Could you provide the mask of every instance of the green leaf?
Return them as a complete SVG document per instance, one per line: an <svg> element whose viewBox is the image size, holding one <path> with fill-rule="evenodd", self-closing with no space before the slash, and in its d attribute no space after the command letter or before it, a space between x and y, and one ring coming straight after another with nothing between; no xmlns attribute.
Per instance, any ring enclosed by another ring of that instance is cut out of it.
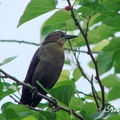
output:
<svg viewBox="0 0 120 120"><path fill-rule="evenodd" d="M70 117L70 113L69 115L68 113L61 110L60 110L56 112L57 116L56 120L72 120L71 115ZM74 120L74 118L72 119ZM72 115L72 117L73 117L73 116Z"/></svg>
<svg viewBox="0 0 120 120"><path fill-rule="evenodd" d="M92 120L90 116L87 112L88 111L82 110L80 111L82 112L80 112L82 116L84 119L85 120Z"/></svg>
<svg viewBox="0 0 120 120"><path fill-rule="evenodd" d="M76 68L73 72L73 78L76 80L78 80L81 76L82 75L79 69L80 68Z"/></svg>
<svg viewBox="0 0 120 120"><path fill-rule="evenodd" d="M89 3L85 6L87 6L92 9L95 13L100 13L106 16L109 15L109 16L113 16L114 18L114 11L107 7L103 5L98 3L99 2L91 2L93 3Z"/></svg>
<svg viewBox="0 0 120 120"><path fill-rule="evenodd" d="M64 63L68 65L70 65L70 60L65 60Z"/></svg>
<svg viewBox="0 0 120 120"><path fill-rule="evenodd" d="M115 27L114 24L115 23L115 16L114 17L106 16L100 13L96 13L96 14L92 15L91 20L90 20L89 26L94 26L95 24L97 25L99 23L102 22L103 24L109 25L109 26L112 26L113 29L113 26ZM96 23L97 23L97 24Z"/></svg>
<svg viewBox="0 0 120 120"><path fill-rule="evenodd" d="M110 117L115 115L119 113L108 111L103 110L98 112L97 112L92 115L92 120L101 120L105 119L103 120L108 120L109 117L110 119ZM102 119L100 119L100 118L101 118Z"/></svg>
<svg viewBox="0 0 120 120"><path fill-rule="evenodd" d="M47 108L48 106L48 104L40 102L37 107L43 109Z"/></svg>
<svg viewBox="0 0 120 120"><path fill-rule="evenodd" d="M91 103L89 102L88 104L88 102L82 107L81 111L86 111L86 112L89 116L93 114L95 111L96 113L96 107L95 103Z"/></svg>
<svg viewBox="0 0 120 120"><path fill-rule="evenodd" d="M104 17L99 13L92 15L91 20L90 18L89 25L90 27L97 23L98 23L103 20L101 17L101 16Z"/></svg>
<svg viewBox="0 0 120 120"><path fill-rule="evenodd" d="M90 0L82 0L78 3L83 6L84 5L90 2Z"/></svg>
<svg viewBox="0 0 120 120"><path fill-rule="evenodd" d="M16 58L18 56L13 56L8 58L6 58L1 64L0 62L0 66L1 66L10 62Z"/></svg>
<svg viewBox="0 0 120 120"><path fill-rule="evenodd" d="M3 81L2 83L0 79L0 90L2 93L3 89ZM1 75L1 74L0 73L0 75Z"/></svg>
<svg viewBox="0 0 120 120"><path fill-rule="evenodd" d="M108 26L104 24L101 25L94 29L90 31L88 31L88 39L90 44L94 44L102 40L106 39L111 36L111 38L114 34L115 33L111 32L112 27ZM83 45L83 42L85 45L84 40L84 39L82 35L80 33L79 37L76 38L76 40L78 40L80 45ZM105 32L103 31L107 31L107 33Z"/></svg>
<svg viewBox="0 0 120 120"><path fill-rule="evenodd" d="M92 61L91 60L88 64L90 67L94 69L94 65Z"/></svg>
<svg viewBox="0 0 120 120"><path fill-rule="evenodd" d="M104 47L108 45L110 41L106 39L107 40L103 40L98 43L92 48L92 52L97 52L101 51Z"/></svg>
<svg viewBox="0 0 120 120"><path fill-rule="evenodd" d="M28 115L32 113L32 115L35 115L37 113L32 112L29 108L20 104L19 105L11 103L12 102L6 102L8 103L4 103L2 106L2 110L4 114L4 111L8 109L13 109L11 110L15 111L15 115L17 112L17 114L19 117L19 118L23 117L22 118L27 116ZM12 112L12 114L13 114L13 113ZM10 120L11 120L11 119L10 118Z"/></svg>
<svg viewBox="0 0 120 120"><path fill-rule="evenodd" d="M4 88L5 90L9 88L11 85L10 83L4 81L3 84L4 84Z"/></svg>
<svg viewBox="0 0 120 120"><path fill-rule="evenodd" d="M19 88L17 83L12 83L12 84L5 82L0 82L0 90L1 88L0 96L0 100L9 95L15 92L20 89L21 88ZM2 89L2 87L3 87L3 88Z"/></svg>
<svg viewBox="0 0 120 120"><path fill-rule="evenodd" d="M118 65L120 68L120 48L118 49L116 49L113 55L113 58L117 66Z"/></svg>
<svg viewBox="0 0 120 120"><path fill-rule="evenodd" d="M110 70L111 69L113 64L113 60L112 55L114 53L108 52L99 52L98 55L99 56L95 59L97 59L98 69L100 75L101 75L106 72ZM90 63L89 61L89 66L92 68L94 68L94 65L92 61Z"/></svg>
<svg viewBox="0 0 120 120"><path fill-rule="evenodd" d="M109 91L108 96L109 101L113 100L118 99L120 98L120 93L118 92L120 89L120 82L119 84L119 88L114 88Z"/></svg>
<svg viewBox="0 0 120 120"><path fill-rule="evenodd" d="M83 105L83 101L79 98L72 96L71 100L70 101L69 106L72 110L73 109L77 111L81 109Z"/></svg>
<svg viewBox="0 0 120 120"><path fill-rule="evenodd" d="M63 86L56 88L55 88L51 90L50 89L50 94L61 102L68 106L69 103L72 95L73 95L74 92L72 87L70 86L69 86L65 85L67 86Z"/></svg>
<svg viewBox="0 0 120 120"><path fill-rule="evenodd" d="M58 80L59 81L69 80L70 78L70 71L68 70L62 70L61 74Z"/></svg>
<svg viewBox="0 0 120 120"><path fill-rule="evenodd" d="M11 102L7 102L3 104L1 108L2 112L3 111L11 104L13 104Z"/></svg>
<svg viewBox="0 0 120 120"><path fill-rule="evenodd" d="M111 32L115 32L114 33L118 31L119 31L119 25L118 24L120 23L115 21L120 21L120 19L119 15L115 14L114 17L105 16L104 14L102 17L102 15L97 18L101 20L99 21L101 21L105 24L111 26L112 28Z"/></svg>
<svg viewBox="0 0 120 120"><path fill-rule="evenodd" d="M24 23L37 17L43 14L51 11L55 9L56 5L56 4L55 0L31 0L29 4L27 6L18 24L18 27Z"/></svg>
<svg viewBox="0 0 120 120"><path fill-rule="evenodd" d="M0 120L6 120L2 115L1 113L0 116Z"/></svg>
<svg viewBox="0 0 120 120"><path fill-rule="evenodd" d="M80 7L77 11L78 13L82 13L82 17L86 19L86 16L88 16L92 15L93 11L88 7L87 6L84 6Z"/></svg>
<svg viewBox="0 0 120 120"><path fill-rule="evenodd" d="M119 9L120 1L119 0L115 0L110 2L107 0L103 0L101 3L106 6L113 10L118 11Z"/></svg>
<svg viewBox="0 0 120 120"><path fill-rule="evenodd" d="M28 115L21 119L24 120L37 120L35 116L31 114L32 115ZM40 117L40 120L47 120L43 117L45 116L40 115L42 116L38 116Z"/></svg>
<svg viewBox="0 0 120 120"><path fill-rule="evenodd" d="M112 29L115 30L117 33L120 29L119 22L115 22L118 21L120 21L120 15L118 13L115 17L113 24L114 28Z"/></svg>
<svg viewBox="0 0 120 120"><path fill-rule="evenodd" d="M10 88L5 91L0 92L0 100L1 100L5 97L15 92L16 91Z"/></svg>
<svg viewBox="0 0 120 120"><path fill-rule="evenodd" d="M120 120L120 115L118 114L113 116L112 116L106 120Z"/></svg>
<svg viewBox="0 0 120 120"><path fill-rule="evenodd" d="M52 96L61 102L68 106L72 96L73 96L75 89L74 83L71 81L61 81L63 82L59 82L54 86L55 87L47 91L52 95Z"/></svg>
<svg viewBox="0 0 120 120"><path fill-rule="evenodd" d="M75 83L73 81L69 80L65 80L63 81L59 81L55 84L53 88L57 88L57 87L69 85L73 87L74 91L75 89Z"/></svg>
<svg viewBox="0 0 120 120"><path fill-rule="evenodd" d="M92 93L89 93L89 94L85 96L85 100L86 99L94 101L94 98ZM108 100L108 95L105 91L104 93L105 101L107 104ZM98 96L101 97L102 96L101 91L97 91ZM99 103L101 104L100 100ZM92 96L91 97L91 95L92 95Z"/></svg>
<svg viewBox="0 0 120 120"><path fill-rule="evenodd" d="M45 35L55 30L59 30L57 29L61 30L65 30L66 28L69 29L70 29L70 26L73 31L73 27L75 30L76 28L74 24L74 21L73 21L69 12L64 10L60 10L58 11L51 16L48 20L46 20L42 27L41 32L42 35Z"/></svg>
<svg viewBox="0 0 120 120"><path fill-rule="evenodd" d="M115 68L114 72L116 73L120 73L120 65L119 67L115 61L114 66L114 70Z"/></svg>
<svg viewBox="0 0 120 120"><path fill-rule="evenodd" d="M109 36L113 36L114 34L110 32L111 28L111 27L104 24L100 25L100 26L96 28L91 31L88 32L88 38L90 42L90 43L94 43L99 42L99 41L109 37ZM108 32L106 34L104 31L104 30Z"/></svg>
<svg viewBox="0 0 120 120"><path fill-rule="evenodd" d="M114 51L119 48L120 48L120 38L119 37L117 38L113 37L111 41L110 40L109 44L102 50L106 52Z"/></svg>
<svg viewBox="0 0 120 120"><path fill-rule="evenodd" d="M84 0L83 4L82 2L82 8L81 6L78 10L81 14L82 12L82 18L83 16L86 20L86 16L92 16L93 14L100 13L102 15L106 16L110 16L114 17L115 16L115 12L108 7L107 7L102 4L101 5L99 1L99 4L97 0L95 1Z"/></svg>
<svg viewBox="0 0 120 120"><path fill-rule="evenodd" d="M55 112L42 111L41 110L40 115L43 115L46 119L44 120L56 120L56 116ZM37 119L40 120L42 119ZM40 117L39 116L39 118L40 118Z"/></svg>
<svg viewBox="0 0 120 120"><path fill-rule="evenodd" d="M112 87L113 88L119 88L120 90L120 80L117 76L113 75L110 75L105 78L101 80L103 85L108 88Z"/></svg>
<svg viewBox="0 0 120 120"><path fill-rule="evenodd" d="M19 104L19 105L13 104L13 103L12 104L9 104L9 106L7 108L10 108L14 110L22 117L32 112L29 108L23 105ZM23 112L23 111L25 111ZM24 113L25 112L25 113Z"/></svg>
<svg viewBox="0 0 120 120"><path fill-rule="evenodd" d="M108 52L109 53L104 52L100 52L98 55L97 60L99 73L100 75L106 72L112 68L113 59L112 58L112 53Z"/></svg>
<svg viewBox="0 0 120 120"><path fill-rule="evenodd" d="M7 120L13 120L17 118L19 118L19 117L15 111L13 109L9 108L7 109L5 109L2 114L3 114L3 115L6 119Z"/></svg>

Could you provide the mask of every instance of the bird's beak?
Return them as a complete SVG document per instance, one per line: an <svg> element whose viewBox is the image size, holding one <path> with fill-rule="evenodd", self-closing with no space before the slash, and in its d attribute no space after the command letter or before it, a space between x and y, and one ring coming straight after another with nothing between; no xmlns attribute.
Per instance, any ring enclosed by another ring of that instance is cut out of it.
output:
<svg viewBox="0 0 120 120"><path fill-rule="evenodd" d="M65 35L65 39L71 39L79 36L71 35Z"/></svg>

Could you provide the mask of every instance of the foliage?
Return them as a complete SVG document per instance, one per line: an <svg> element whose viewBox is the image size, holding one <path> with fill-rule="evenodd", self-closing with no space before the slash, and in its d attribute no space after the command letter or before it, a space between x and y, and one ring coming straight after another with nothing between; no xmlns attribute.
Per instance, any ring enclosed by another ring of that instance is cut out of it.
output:
<svg viewBox="0 0 120 120"><path fill-rule="evenodd" d="M105 93L105 98L107 98L106 102L106 107L102 110L98 111L95 103L95 99L92 95L91 90L89 95L84 94L84 98L80 96L79 91L77 91L75 83L83 77L85 77L82 72L87 71L83 69L85 68L80 68L79 55L77 59L78 59L79 65L75 68L71 74L71 70L64 70L61 75L56 85L52 89L48 91L59 103L65 107L72 109L76 111L86 120L120 120L120 109L113 106L109 104L110 101L120 98L120 95L118 91L120 91L120 77L118 76L120 72L120 36L116 36L116 34L120 29L119 21L120 23L120 1L118 0L111 1L107 0L76 0L72 7L75 17L80 24L82 29L86 36L89 42L89 46L93 46L92 51L94 55L95 52L99 74L100 77L109 71L113 70L110 75L104 77L101 81L104 86L108 92ZM44 23L41 29L41 36L47 35L49 33L55 30L60 30L64 31L66 28L68 32L78 31L78 37L71 41L71 45L76 51L74 57L80 53L80 47L86 46L85 39L81 31L79 31L78 27L75 23L71 14L71 10L66 10L65 8L59 9L57 7L57 0L31 0L29 4L27 5L25 10L18 24L18 27L26 22L28 22L41 15L47 13L51 11L55 11L53 15L48 19ZM10 102L6 102L8 103L3 104L1 109L0 120L27 120L31 119L32 120L63 120L61 119L68 120L78 120L78 118L71 114L71 115L64 111L60 110L56 112L51 112L49 107L48 107L47 103L39 103L38 108L43 108L43 111L36 112L31 110L25 106L21 105L17 105ZM19 90L19 86L16 84L10 84L5 81L5 78L0 78L0 90L2 91L0 94L0 100L9 95L14 93ZM7 59L3 61L0 65L1 66L9 62L15 58L15 56ZM88 66L96 71L96 67L92 59ZM66 42L65 47L70 48L70 44ZM69 62L64 62L70 65L72 62L70 59ZM101 91L97 91L99 96L101 97ZM102 103L99 99L100 106ZM83 54L89 53L87 51ZM66 6L70 6L67 3ZM88 102L89 99L92 102ZM1 77L3 75L0 73ZM72 75L72 77L72 78L69 76ZM91 81L91 79L88 80Z"/></svg>

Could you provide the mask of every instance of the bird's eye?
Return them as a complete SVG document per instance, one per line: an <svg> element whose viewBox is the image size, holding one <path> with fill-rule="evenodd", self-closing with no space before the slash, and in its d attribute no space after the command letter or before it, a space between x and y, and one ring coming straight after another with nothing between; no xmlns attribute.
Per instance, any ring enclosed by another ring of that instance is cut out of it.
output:
<svg viewBox="0 0 120 120"><path fill-rule="evenodd" d="M63 35L63 34L59 32L58 34L61 38Z"/></svg>
<svg viewBox="0 0 120 120"><path fill-rule="evenodd" d="M62 36L61 33L59 33L57 34L61 37Z"/></svg>

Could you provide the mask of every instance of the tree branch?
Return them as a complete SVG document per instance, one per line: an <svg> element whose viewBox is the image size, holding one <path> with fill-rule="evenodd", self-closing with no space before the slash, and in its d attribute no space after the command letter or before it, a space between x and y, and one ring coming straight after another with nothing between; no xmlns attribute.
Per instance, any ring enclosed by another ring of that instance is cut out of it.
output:
<svg viewBox="0 0 120 120"><path fill-rule="evenodd" d="M53 107L54 105L57 110L62 110L67 112L71 114L71 110L68 108L66 108L60 105L55 103L56 102L52 101L54 100L49 97L42 94L38 92L37 91L37 96L40 97L41 97L45 99L51 103L53 104ZM4 75L3 78L9 78L15 82L19 85L21 85L31 90L34 90L34 87L33 87L29 84L24 83L20 81L14 77L7 73L1 69L0 68L0 72ZM81 120L84 120L80 115L73 110L72 109L72 114ZM1 76L0 76L1 78L3 77Z"/></svg>
<svg viewBox="0 0 120 120"><path fill-rule="evenodd" d="M81 66L80 65L79 61L78 60L74 51L73 50L72 45L70 41L71 40L68 40L70 47L73 53L75 59L77 63L77 65L82 75L90 82L89 78L87 76L84 72Z"/></svg>
<svg viewBox="0 0 120 120"><path fill-rule="evenodd" d="M30 42L22 40L0 40L0 42L4 42L13 43L26 44L37 46L38 46L42 45L37 43L31 42ZM78 52L84 53L88 54L88 52L86 51L73 49L73 51ZM71 51L71 49L66 47L64 47L64 51L65 50ZM96 52L91 52L94 53L98 53Z"/></svg>
<svg viewBox="0 0 120 120"><path fill-rule="evenodd" d="M93 80L93 76L92 74L91 81L91 86L93 97L95 101L96 105L98 109L98 111L100 107L98 102L94 89Z"/></svg>
<svg viewBox="0 0 120 120"><path fill-rule="evenodd" d="M64 50L72 51L80 53L84 53L88 54L88 52L83 50L78 50L65 47L64 46ZM95 54L99 52L91 52Z"/></svg>
<svg viewBox="0 0 120 120"><path fill-rule="evenodd" d="M96 77L95 77L98 82L99 85L101 90L102 96L101 95L102 100L102 104L101 108L98 108L98 110L103 110L105 107L105 102L104 91L104 87L101 82L100 79L99 75L97 62L94 57L90 48L87 36L85 35L88 33L85 34L80 25L78 21L75 16L74 12L73 11L73 7L71 10L71 15L75 23L75 25L76 25L83 36L86 43L87 49L88 49L88 53L90 56L93 62L95 67ZM69 6L71 6L70 0L67 0ZM88 28L87 29L88 31Z"/></svg>
<svg viewBox="0 0 120 120"><path fill-rule="evenodd" d="M87 16L86 17L87 21L86 28L85 35L88 36L87 31L88 33L89 28L88 30L89 26L89 22L91 17Z"/></svg>
<svg viewBox="0 0 120 120"><path fill-rule="evenodd" d="M21 104L25 106L26 106L32 110L37 111L42 111L39 109L37 109L33 107L26 105L22 104L21 102L16 100L12 95L10 95L8 96L14 100L14 102L15 102L19 104Z"/></svg>
<svg viewBox="0 0 120 120"><path fill-rule="evenodd" d="M84 95L89 97L93 97L93 95L84 93L82 91L78 91L77 89L77 92ZM96 96L98 100L99 99L101 102L101 98L98 97L98 96Z"/></svg>
<svg viewBox="0 0 120 120"><path fill-rule="evenodd" d="M17 43L21 44L21 43L33 45L38 46L40 46L40 44L32 42L30 42L22 40L0 40L0 42L4 42L13 43Z"/></svg>
<svg viewBox="0 0 120 120"><path fill-rule="evenodd" d="M77 57L76 56L75 51L73 51L72 45L70 41L71 40L68 41L74 56L77 63L77 65L81 73L87 80L91 85L92 83L91 82L87 76L84 72L81 66L80 65L80 64ZM97 98L101 101L101 99L98 95L93 85L93 88Z"/></svg>

